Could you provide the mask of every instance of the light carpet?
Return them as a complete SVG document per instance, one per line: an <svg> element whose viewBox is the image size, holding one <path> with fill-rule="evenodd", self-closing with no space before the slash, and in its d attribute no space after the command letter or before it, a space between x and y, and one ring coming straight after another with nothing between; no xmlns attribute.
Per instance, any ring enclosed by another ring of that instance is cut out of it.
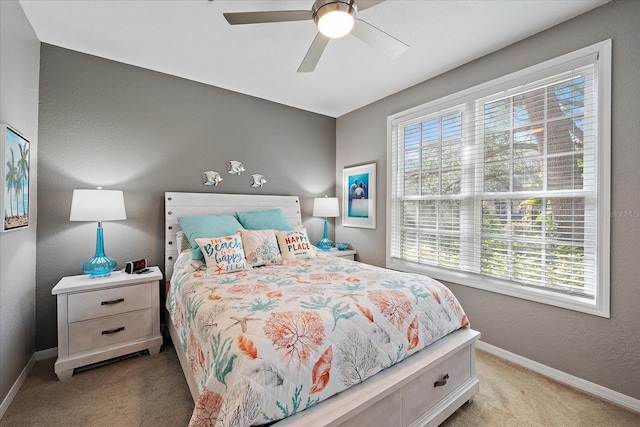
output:
<svg viewBox="0 0 640 427"><path fill-rule="evenodd" d="M77 426L106 427L132 426L179 427L187 425L193 408L193 403L174 349L169 341L156 356L141 355L74 374L70 380L59 382L53 371L54 359L38 361L0 422L1 427L41 426L46 427L73 427ZM640 415L558 383L484 352L476 351L476 370L480 383L480 390L471 404L465 404L442 425L448 427L505 426L570 426L583 427L595 426L640 427Z"/></svg>

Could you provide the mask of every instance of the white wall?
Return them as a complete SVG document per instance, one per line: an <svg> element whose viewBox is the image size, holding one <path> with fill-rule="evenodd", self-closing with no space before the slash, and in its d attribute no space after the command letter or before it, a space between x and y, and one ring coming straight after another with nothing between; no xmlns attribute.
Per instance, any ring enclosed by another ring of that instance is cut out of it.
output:
<svg viewBox="0 0 640 427"><path fill-rule="evenodd" d="M35 284L36 250L37 186L37 158L40 43L18 2L14 0L1 0L0 5L0 122L10 125L26 137L31 143L29 202L30 208L30 227L0 234L0 401L4 400L16 380L34 353L35 345ZM4 174L4 164L0 169Z"/></svg>

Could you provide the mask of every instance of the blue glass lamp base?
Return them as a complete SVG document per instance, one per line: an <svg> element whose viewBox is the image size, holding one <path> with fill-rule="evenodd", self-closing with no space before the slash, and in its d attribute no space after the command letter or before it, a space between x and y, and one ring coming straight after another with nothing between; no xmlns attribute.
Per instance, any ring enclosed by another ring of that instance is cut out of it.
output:
<svg viewBox="0 0 640 427"><path fill-rule="evenodd" d="M330 250L333 246L334 244L328 237L328 222L326 218L325 219L324 224L323 237L317 243L317 247L322 250L326 251Z"/></svg>
<svg viewBox="0 0 640 427"><path fill-rule="evenodd" d="M95 257L88 261L83 264L83 269L84 273L88 274L92 277L104 277L109 276L112 271L116 268L117 262L106 255L102 256Z"/></svg>
<svg viewBox="0 0 640 427"><path fill-rule="evenodd" d="M327 238L324 238L317 242L317 247L322 250L326 251L330 250L333 246L334 244L331 240Z"/></svg>
<svg viewBox="0 0 640 427"><path fill-rule="evenodd" d="M117 262L104 254L104 240L103 229L100 222L98 225L96 236L96 250L93 258L83 264L83 269L84 273L89 274L92 278L109 276L112 271L116 268Z"/></svg>

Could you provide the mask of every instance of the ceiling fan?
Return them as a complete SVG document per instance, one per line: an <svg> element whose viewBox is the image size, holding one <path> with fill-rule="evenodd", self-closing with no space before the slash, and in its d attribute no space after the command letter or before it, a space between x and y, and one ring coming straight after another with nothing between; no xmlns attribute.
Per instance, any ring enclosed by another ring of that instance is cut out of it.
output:
<svg viewBox="0 0 640 427"><path fill-rule="evenodd" d="M314 70L330 39L344 36L350 33L366 43L393 58L397 57L410 47L406 44L357 17L359 12L379 4L385 0L359 0L357 5L355 0L316 0L310 10L289 10L224 13L225 19L232 25L313 20L318 28L318 32L297 71L302 72L310 72Z"/></svg>

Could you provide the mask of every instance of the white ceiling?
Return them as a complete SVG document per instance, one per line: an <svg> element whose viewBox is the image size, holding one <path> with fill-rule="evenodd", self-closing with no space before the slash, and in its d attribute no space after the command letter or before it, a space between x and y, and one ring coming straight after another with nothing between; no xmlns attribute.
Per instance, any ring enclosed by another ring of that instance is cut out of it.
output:
<svg viewBox="0 0 640 427"><path fill-rule="evenodd" d="M312 21L230 26L223 17L222 12L299 9L310 9L314 0L264 0L258 1L206 0L19 0L39 39L43 42L250 95L333 117L337 117L506 46L601 5L610 0L388 0L359 14L360 18L408 44L411 48L397 59L390 59L351 35L330 42L313 73L296 73L297 69L315 36L316 28Z"/></svg>

